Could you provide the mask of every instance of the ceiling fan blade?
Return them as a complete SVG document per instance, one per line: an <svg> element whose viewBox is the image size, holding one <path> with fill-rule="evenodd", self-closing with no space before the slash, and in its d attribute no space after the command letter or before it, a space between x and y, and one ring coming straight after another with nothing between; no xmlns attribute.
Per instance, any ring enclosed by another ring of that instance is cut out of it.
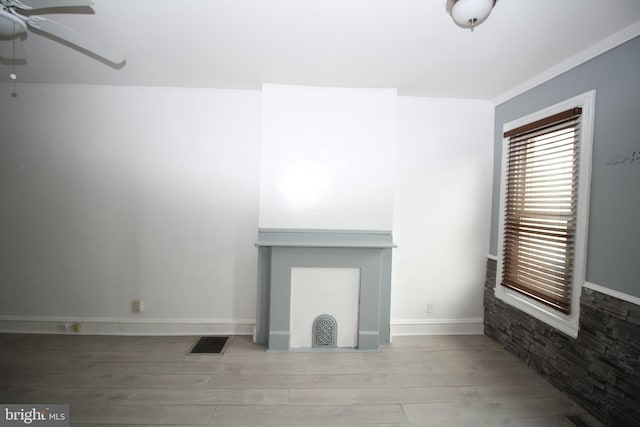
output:
<svg viewBox="0 0 640 427"><path fill-rule="evenodd" d="M26 60L26 55L22 39L18 38L10 40L0 40L0 58L9 61L17 60L22 61Z"/></svg>
<svg viewBox="0 0 640 427"><path fill-rule="evenodd" d="M94 6L94 0L13 0L12 2L13 6L19 9L26 10L33 10L53 8L66 7L79 7Z"/></svg>
<svg viewBox="0 0 640 427"><path fill-rule="evenodd" d="M116 65L124 62L125 58L124 54L108 46L89 37L83 35L70 28L49 19L39 16L31 16L28 20L28 25L35 29L53 36L87 51Z"/></svg>

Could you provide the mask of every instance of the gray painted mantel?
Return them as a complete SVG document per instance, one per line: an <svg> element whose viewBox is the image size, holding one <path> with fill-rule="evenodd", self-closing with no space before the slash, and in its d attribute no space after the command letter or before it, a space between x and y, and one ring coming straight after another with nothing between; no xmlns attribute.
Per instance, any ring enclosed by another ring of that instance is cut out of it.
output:
<svg viewBox="0 0 640 427"><path fill-rule="evenodd" d="M393 243L391 231L332 230L283 229L260 229L257 244L259 249L256 324L256 343L267 345L268 350L283 351L290 351L291 269L299 267L318 268L360 268L360 299L358 333L358 350L378 350L381 344L390 344L390 320L391 264Z"/></svg>

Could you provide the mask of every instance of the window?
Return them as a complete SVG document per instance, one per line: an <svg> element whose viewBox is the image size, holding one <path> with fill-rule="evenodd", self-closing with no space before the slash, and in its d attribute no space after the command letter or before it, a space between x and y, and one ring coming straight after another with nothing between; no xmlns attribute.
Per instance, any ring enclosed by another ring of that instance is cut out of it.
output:
<svg viewBox="0 0 640 427"><path fill-rule="evenodd" d="M503 166L501 191L502 209L500 221L499 273L497 277L496 296L573 336L577 335L578 324L579 296L584 277L589 182L590 178L591 136L594 92L591 92L505 125L503 144Z"/></svg>
<svg viewBox="0 0 640 427"><path fill-rule="evenodd" d="M575 228L577 212L577 195L581 108L573 108L507 132L503 136L509 139L507 157L505 220L502 285L520 292L564 313L570 313L570 301L575 243Z"/></svg>

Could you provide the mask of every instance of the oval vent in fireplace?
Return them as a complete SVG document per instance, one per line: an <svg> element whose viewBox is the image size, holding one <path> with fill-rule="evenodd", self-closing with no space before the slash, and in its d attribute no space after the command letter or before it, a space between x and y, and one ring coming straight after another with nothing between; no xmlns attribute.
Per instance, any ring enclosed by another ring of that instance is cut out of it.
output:
<svg viewBox="0 0 640 427"><path fill-rule="evenodd" d="M312 347L315 348L337 348L337 323L334 317L327 314L322 314L315 319L313 323L312 334L313 334Z"/></svg>

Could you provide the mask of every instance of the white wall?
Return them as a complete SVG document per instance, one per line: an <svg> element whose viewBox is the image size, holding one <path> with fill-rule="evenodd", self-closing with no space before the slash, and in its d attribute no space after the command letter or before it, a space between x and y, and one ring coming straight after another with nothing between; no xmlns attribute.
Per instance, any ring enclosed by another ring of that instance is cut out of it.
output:
<svg viewBox="0 0 640 427"><path fill-rule="evenodd" d="M48 317L113 320L170 319L247 322L255 318L256 251L254 244L257 236L260 121L260 92L195 89L18 85L18 99L2 95L0 115L2 136L0 147L0 316ZM131 300L139 298L145 300L145 313L132 314Z"/></svg>
<svg viewBox="0 0 640 427"><path fill-rule="evenodd" d="M260 194L260 228L346 229L390 230L392 225L393 197L393 154L396 126L395 110L397 97L395 89L368 89L334 88L276 85L263 86L263 107Z"/></svg>
<svg viewBox="0 0 640 427"><path fill-rule="evenodd" d="M325 88L301 100L305 114L321 111L329 121L303 123L289 103L277 120L296 125L284 143L269 138L271 125L262 126L263 97L261 92L200 89L19 85L19 98L9 98L10 86L0 84L0 329L36 331L39 323L26 324L20 320L81 320L84 332L181 333L210 332L220 325L226 334L236 330L233 325L247 325L241 332L250 331L255 314L258 211L262 184L261 226L312 227L320 224L305 210L287 211L282 194L271 193L282 158L302 164L308 160L327 167L335 181L321 200L323 228L392 229L398 248L393 251L392 333L463 332L478 326L482 313L482 284L487 247L492 164L493 106L483 101L395 97L386 92L354 90L356 102ZM146 311L138 315L131 312L131 300L143 298ZM127 323L119 332L112 329L112 322ZM371 96L371 105L365 109L361 97ZM134 322L167 323L156 327ZM41 329L50 331L54 324L43 324ZM433 304L434 312L427 315L427 304ZM265 137L260 158L262 131ZM352 106L364 107L357 114ZM326 104L314 103L324 97Z"/></svg>
<svg viewBox="0 0 640 427"><path fill-rule="evenodd" d="M488 101L399 97L397 110L398 126L393 222L394 240L398 245L393 254L392 289L392 333L397 333L461 332L481 331L483 281L489 236L492 167L493 105ZM433 313L427 313L428 305L432 305Z"/></svg>

